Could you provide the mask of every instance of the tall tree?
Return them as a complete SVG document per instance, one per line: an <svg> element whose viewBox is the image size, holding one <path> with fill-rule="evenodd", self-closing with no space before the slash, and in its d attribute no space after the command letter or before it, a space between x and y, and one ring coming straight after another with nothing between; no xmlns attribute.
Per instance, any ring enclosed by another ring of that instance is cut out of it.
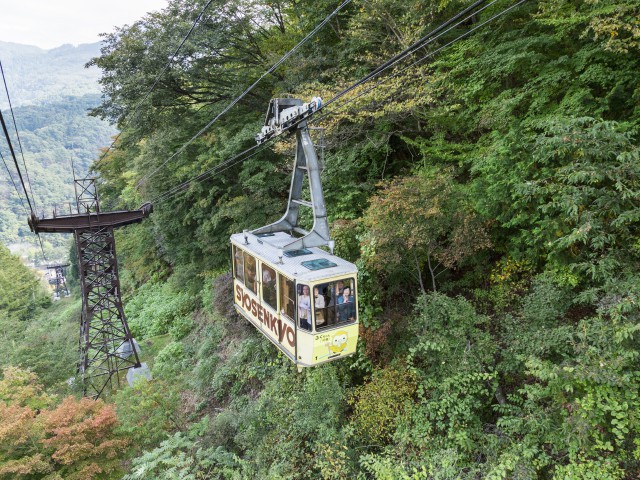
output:
<svg viewBox="0 0 640 480"><path fill-rule="evenodd" d="M367 253L366 260L376 270L389 274L411 271L422 292L426 289L423 280L427 270L431 283L431 289L437 290L437 277L447 270L458 266L468 256L491 245L485 228L469 207L467 200L458 185L446 174L427 173L398 179L383 184L380 192L373 197L362 221L368 233L364 248Z"/></svg>

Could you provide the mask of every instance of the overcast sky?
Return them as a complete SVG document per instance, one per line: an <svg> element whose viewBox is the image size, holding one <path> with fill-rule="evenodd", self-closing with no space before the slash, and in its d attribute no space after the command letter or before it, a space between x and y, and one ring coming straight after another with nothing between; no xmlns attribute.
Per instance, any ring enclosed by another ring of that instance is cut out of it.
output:
<svg viewBox="0 0 640 480"><path fill-rule="evenodd" d="M10 42L37 46L48 50L64 44L94 43L100 40L99 34L112 31L114 27L132 23L142 17L147 12L160 10L167 6L168 0L4 0L0 0L0 41Z"/></svg>

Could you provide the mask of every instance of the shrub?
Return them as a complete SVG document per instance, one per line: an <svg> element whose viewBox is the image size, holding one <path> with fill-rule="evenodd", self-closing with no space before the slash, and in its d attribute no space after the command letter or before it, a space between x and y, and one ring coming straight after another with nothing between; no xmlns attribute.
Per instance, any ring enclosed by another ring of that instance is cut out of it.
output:
<svg viewBox="0 0 640 480"><path fill-rule="evenodd" d="M184 421L179 411L180 403L180 397L174 384L158 378L148 381L137 382L134 386L120 389L114 397L120 423L117 430L133 440L135 445L144 448L156 445L167 437L170 433L184 428Z"/></svg>
<svg viewBox="0 0 640 480"><path fill-rule="evenodd" d="M365 442L375 444L386 444L394 434L398 416L405 414L407 410L411 408L416 390L415 378L408 370L395 367L389 367L374 372L370 381L362 386L356 388L350 402L354 411L352 420L356 433L360 435Z"/></svg>
<svg viewBox="0 0 640 480"><path fill-rule="evenodd" d="M184 317L189 314L195 306L195 298L186 292L175 292L169 283L163 284L148 284L141 287L133 298L128 301L125 307L125 311L132 334L140 340L145 338L168 333L177 321L184 323ZM177 333L182 333L184 326L175 328Z"/></svg>

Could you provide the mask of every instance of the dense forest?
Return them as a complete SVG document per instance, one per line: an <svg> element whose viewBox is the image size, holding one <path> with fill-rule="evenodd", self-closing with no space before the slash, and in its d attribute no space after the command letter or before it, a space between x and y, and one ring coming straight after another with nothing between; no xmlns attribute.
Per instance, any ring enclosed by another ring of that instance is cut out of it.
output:
<svg viewBox="0 0 640 480"><path fill-rule="evenodd" d="M379 76L332 102L311 124L323 128L323 187L337 255L358 264L360 336L356 356L300 372L233 309L228 235L277 220L286 207L294 144L284 137L242 161L228 161L254 144L271 97L332 98L470 4L466 1L354 0L196 139L197 134L338 6L336 1L214 0L165 72L165 65L207 2L203 0L172 0L166 9L106 35L99 55L89 62L101 69L102 102L91 114L117 124L122 132L115 148L94 163L104 208L134 207L153 199L155 212L143 223L117 231L126 317L155 378L108 394L96 403L73 395L72 360L79 301L64 300L51 307L27 274L17 283L0 277L1 298L29 298L0 306L5 354L0 355L0 478L247 479L627 479L640 477L640 13L636 0L541 0L524 2L491 21L514 2L498 0ZM1 262L22 268L0 250ZM22 339L11 332L21 324Z"/></svg>

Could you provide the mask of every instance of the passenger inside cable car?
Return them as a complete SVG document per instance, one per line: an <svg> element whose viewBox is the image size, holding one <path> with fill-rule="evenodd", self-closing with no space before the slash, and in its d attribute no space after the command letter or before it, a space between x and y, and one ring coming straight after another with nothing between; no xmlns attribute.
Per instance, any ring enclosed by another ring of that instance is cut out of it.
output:
<svg viewBox="0 0 640 480"><path fill-rule="evenodd" d="M314 291L318 291L320 300L316 300L316 329L320 330L326 327L334 326L338 324L355 321L356 317L355 298L351 293L354 283L353 279L343 279L332 283L322 284L314 287ZM347 292L345 297L345 291Z"/></svg>
<svg viewBox="0 0 640 480"><path fill-rule="evenodd" d="M324 295L320 295L319 291L319 287L314 287L314 303L316 324L316 328L320 328L325 325L325 310L324 312L325 304L325 300Z"/></svg>
<svg viewBox="0 0 640 480"><path fill-rule="evenodd" d="M263 298L267 305L277 311L277 296L276 279L276 275L275 271L271 268L263 264L262 269L262 280Z"/></svg>
<svg viewBox="0 0 640 480"><path fill-rule="evenodd" d="M244 257L244 272L245 284L253 293L257 293L256 284L256 261L254 257L250 255L245 252Z"/></svg>
<svg viewBox="0 0 640 480"><path fill-rule="evenodd" d="M298 297L298 311L299 327L305 330L311 331L311 317L312 319L311 310L311 298L308 285L299 285L299 290L303 291Z"/></svg>
<svg viewBox="0 0 640 480"><path fill-rule="evenodd" d="M293 293L295 290L293 281L290 280L284 276L280 274L280 299L281 313L286 317L291 320L295 318L294 314L295 310L295 299Z"/></svg>
<svg viewBox="0 0 640 480"><path fill-rule="evenodd" d="M355 317L355 307L354 298L351 294L351 290L350 287L345 287L343 291L343 295L338 298L338 312L337 316L338 320L342 319L346 321L353 321Z"/></svg>

